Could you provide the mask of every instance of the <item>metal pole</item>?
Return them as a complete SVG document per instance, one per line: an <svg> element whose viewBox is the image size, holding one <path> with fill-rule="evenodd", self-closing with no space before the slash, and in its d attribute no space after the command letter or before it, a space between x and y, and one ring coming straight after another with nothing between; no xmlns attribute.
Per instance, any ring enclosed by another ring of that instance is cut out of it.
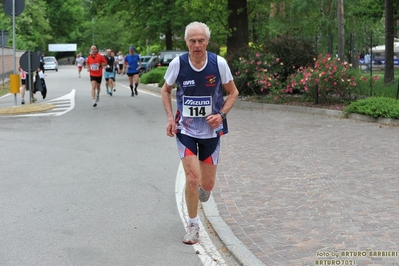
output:
<svg viewBox="0 0 399 266"><path fill-rule="evenodd" d="M16 32L15 17L16 9L15 4L15 0L12 0L12 15L13 33L13 53L14 67L13 72L15 75L17 71L16 70ZM14 100L16 106L17 104L17 94L14 94Z"/></svg>
<svg viewBox="0 0 399 266"><path fill-rule="evenodd" d="M373 88L372 79L372 74L373 70L372 67L373 63L372 65L373 58L372 49L373 45L372 40L372 31L370 34L370 63L369 61L370 67L369 65L370 71L370 98L372 95L372 86Z"/></svg>
<svg viewBox="0 0 399 266"><path fill-rule="evenodd" d="M28 73L27 71L28 75L27 74L26 79L27 79L29 75L28 83L29 87L30 103L32 103L33 94L33 90L32 86L33 86L32 82L33 78L33 75L31 67L31 54L29 50L28 53Z"/></svg>
<svg viewBox="0 0 399 266"><path fill-rule="evenodd" d="M2 31L2 37L1 35L2 41L1 39L2 47L2 71L3 69L2 77L3 85L5 84L5 80L4 78L5 74L4 67L4 44L5 46L4 39L4 31Z"/></svg>

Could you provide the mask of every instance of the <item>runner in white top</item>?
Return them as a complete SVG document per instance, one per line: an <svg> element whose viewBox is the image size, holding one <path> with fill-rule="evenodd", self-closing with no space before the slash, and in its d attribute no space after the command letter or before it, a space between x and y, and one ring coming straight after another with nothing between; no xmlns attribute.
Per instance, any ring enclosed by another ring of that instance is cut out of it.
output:
<svg viewBox="0 0 399 266"><path fill-rule="evenodd" d="M81 73L85 60L80 54L78 54L76 60L75 59L75 64L78 68L79 79L81 77Z"/></svg>
<svg viewBox="0 0 399 266"><path fill-rule="evenodd" d="M21 80L21 84L22 84L20 88L21 98L21 104L25 104L24 98L26 89L26 73L19 65L18 70L19 71L20 71Z"/></svg>
<svg viewBox="0 0 399 266"><path fill-rule="evenodd" d="M124 56L123 56L121 51L119 51L117 56L118 70L118 74L125 74L124 71Z"/></svg>

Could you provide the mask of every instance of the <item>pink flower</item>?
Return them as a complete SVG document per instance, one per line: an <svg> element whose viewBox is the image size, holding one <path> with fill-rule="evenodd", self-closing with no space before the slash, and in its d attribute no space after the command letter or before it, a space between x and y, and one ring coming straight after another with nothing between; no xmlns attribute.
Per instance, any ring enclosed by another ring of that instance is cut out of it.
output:
<svg viewBox="0 0 399 266"><path fill-rule="evenodd" d="M257 65L260 65L262 63L259 61L258 60Z"/></svg>
<svg viewBox="0 0 399 266"><path fill-rule="evenodd" d="M258 53L255 54L257 58L258 57L261 55Z"/></svg>
<svg viewBox="0 0 399 266"><path fill-rule="evenodd" d="M280 58L276 58L276 62L279 62L280 60Z"/></svg>
<svg viewBox="0 0 399 266"><path fill-rule="evenodd" d="M277 101L278 97L276 96L274 96L274 101Z"/></svg>

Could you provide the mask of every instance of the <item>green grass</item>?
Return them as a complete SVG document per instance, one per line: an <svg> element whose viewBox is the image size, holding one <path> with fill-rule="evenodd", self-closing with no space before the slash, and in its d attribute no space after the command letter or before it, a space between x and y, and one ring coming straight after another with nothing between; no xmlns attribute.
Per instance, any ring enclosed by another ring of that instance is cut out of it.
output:
<svg viewBox="0 0 399 266"><path fill-rule="evenodd" d="M399 69L395 69L395 82L391 85L385 85L384 82L384 72L383 70L373 71L373 76L379 76L379 78L376 82L372 87L368 86L367 91L363 91L364 94L370 96L370 92L372 96L381 97L383 97L396 98L397 90L398 90L399 76Z"/></svg>
<svg viewBox="0 0 399 266"><path fill-rule="evenodd" d="M0 84L0 96L2 96L8 94L10 90L9 86L9 82L4 83L6 84Z"/></svg>

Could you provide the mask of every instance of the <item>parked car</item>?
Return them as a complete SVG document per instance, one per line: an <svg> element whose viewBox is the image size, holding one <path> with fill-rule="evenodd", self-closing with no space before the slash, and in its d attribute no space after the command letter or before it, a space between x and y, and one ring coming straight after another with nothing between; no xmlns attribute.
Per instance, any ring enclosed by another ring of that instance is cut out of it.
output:
<svg viewBox="0 0 399 266"><path fill-rule="evenodd" d="M156 56L140 56L141 64L140 71L140 75L141 75L146 72L150 71L152 69L157 67L158 59L158 57Z"/></svg>
<svg viewBox="0 0 399 266"><path fill-rule="evenodd" d="M58 62L55 57L51 56L47 56L43 58L44 60L44 67L45 71L50 70L56 70L54 71L58 72Z"/></svg>
<svg viewBox="0 0 399 266"><path fill-rule="evenodd" d="M179 50L171 50L169 51L164 51L160 53L159 59L158 66L169 66L169 64L174 58L179 56L182 54L187 53L187 51Z"/></svg>

